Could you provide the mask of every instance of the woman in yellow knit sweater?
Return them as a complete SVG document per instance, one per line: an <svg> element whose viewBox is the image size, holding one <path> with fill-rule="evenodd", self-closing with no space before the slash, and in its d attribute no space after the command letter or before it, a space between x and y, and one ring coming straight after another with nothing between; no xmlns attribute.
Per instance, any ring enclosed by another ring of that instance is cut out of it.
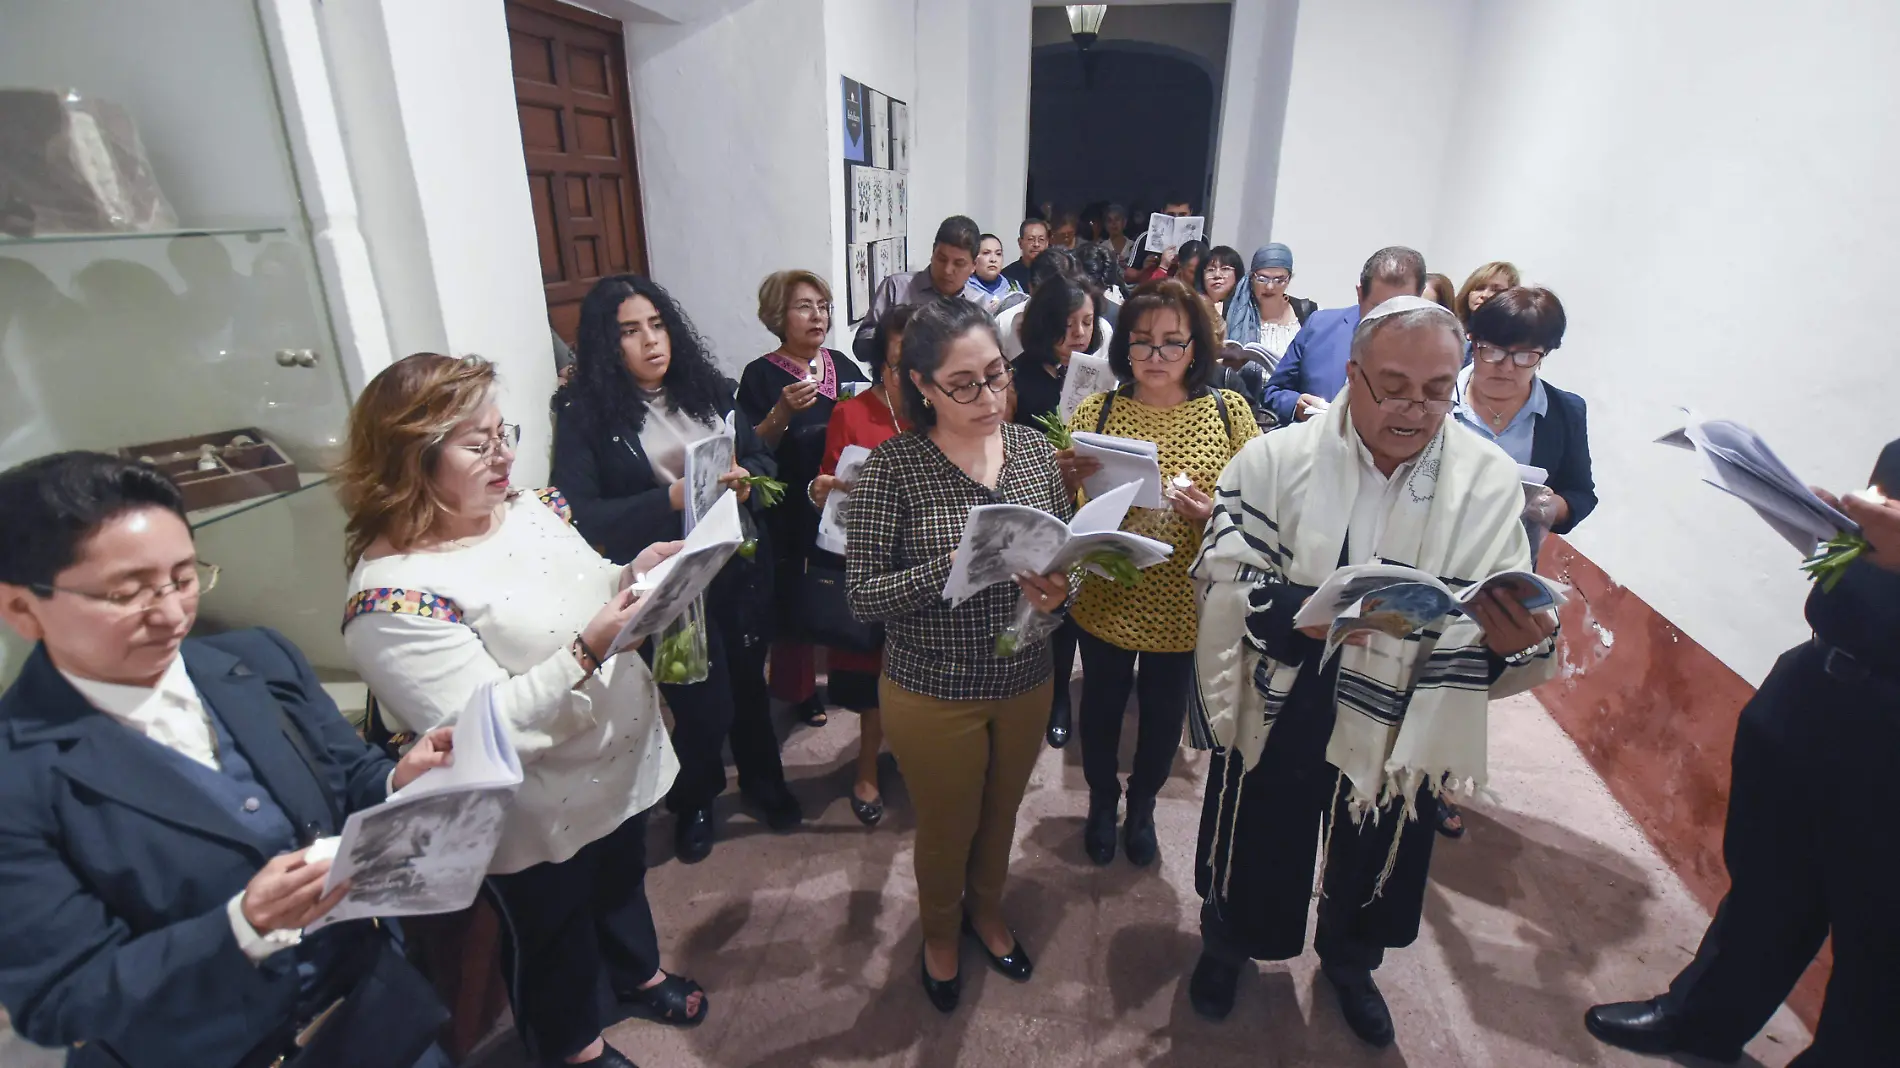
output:
<svg viewBox="0 0 1900 1068"><path fill-rule="evenodd" d="M1162 509L1131 509L1122 528L1170 543L1175 549L1169 561L1144 571L1138 583L1126 589L1091 573L1086 576L1071 614L1079 629L1084 678L1078 725L1091 801L1084 837L1085 850L1097 865L1114 858L1121 787L1118 754L1124 712L1131 690L1138 697L1138 741L1128 784L1124 844L1129 859L1138 866L1152 863L1157 850L1153 820L1155 797L1171 771L1192 689L1198 608L1187 570L1198 554L1203 527L1212 510L1211 491L1231 457L1258 432L1245 397L1206 385L1217 367L1219 335L1206 302L1179 281L1165 280L1143 286L1125 305L1107 357L1125 387L1084 400L1070 420L1071 428L1155 442L1168 506ZM1097 462L1063 451L1057 461L1073 491L1098 468Z"/></svg>

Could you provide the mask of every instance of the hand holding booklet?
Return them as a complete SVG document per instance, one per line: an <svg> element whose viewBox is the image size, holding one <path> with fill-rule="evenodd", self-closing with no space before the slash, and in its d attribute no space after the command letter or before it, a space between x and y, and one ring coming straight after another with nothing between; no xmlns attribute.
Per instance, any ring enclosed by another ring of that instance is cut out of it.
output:
<svg viewBox="0 0 1900 1068"><path fill-rule="evenodd" d="M689 533L714 505L727 487L719 480L731 471L734 465L736 449L736 433L733 413L728 413L715 433L687 445L684 457L682 479L685 483L687 495L682 513L682 532Z"/></svg>
<svg viewBox="0 0 1900 1068"><path fill-rule="evenodd" d="M842 449L834 475L839 481L828 495L820 517L817 540L818 547L825 551L841 555L846 552L848 539L849 491L845 487L854 482L872 451L862 446L850 445Z"/></svg>
<svg viewBox="0 0 1900 1068"><path fill-rule="evenodd" d="M498 845L509 802L523 778L521 766L493 700L493 686L485 686L475 693L453 728L453 762L426 772L381 804L350 814L339 837L318 840L305 854L310 862L333 856L322 894L327 895L348 881L350 888L336 908L306 928L309 932L343 920L455 912L472 904Z"/></svg>
<svg viewBox="0 0 1900 1068"><path fill-rule="evenodd" d="M1118 529L1140 486L1130 482L1084 504L1069 524L1042 510L1011 504L981 505L971 509L943 595L954 607L991 585L1009 581L1021 573L1045 575L1075 567L1095 552L1104 551L1124 556L1136 569L1147 568L1166 560L1172 553L1172 545ZM1090 569L1101 571L1099 565L1089 564Z"/></svg>
<svg viewBox="0 0 1900 1068"><path fill-rule="evenodd" d="M1695 451L1701 461L1704 481L1746 502L1775 531L1804 554L1812 554L1819 543L1860 530L1857 524L1813 493L1808 486L1789 469L1758 434L1743 425L1728 420L1702 420L1690 411L1685 427L1658 438L1657 442Z"/></svg>
<svg viewBox="0 0 1900 1068"><path fill-rule="evenodd" d="M1157 509L1163 507L1161 474L1158 465L1158 447L1151 441L1078 431L1071 434L1075 455L1097 460L1102 468L1084 481L1083 488L1092 500L1121 486L1133 484L1138 487L1130 506Z"/></svg>
<svg viewBox="0 0 1900 1068"><path fill-rule="evenodd" d="M1456 593L1430 573L1402 565L1368 564L1343 567L1333 572L1294 616L1294 627L1328 626L1327 656L1355 632L1378 632L1400 639L1419 632L1447 615L1464 612L1464 607L1486 592L1499 591L1516 600L1527 612L1553 610L1567 602L1568 586L1527 571L1504 571Z"/></svg>
<svg viewBox="0 0 1900 1068"><path fill-rule="evenodd" d="M643 597L604 655L610 657L633 647L677 619L707 587L744 540L736 494L727 487L698 525L691 530L679 552L660 563L644 575L635 577L634 587Z"/></svg>

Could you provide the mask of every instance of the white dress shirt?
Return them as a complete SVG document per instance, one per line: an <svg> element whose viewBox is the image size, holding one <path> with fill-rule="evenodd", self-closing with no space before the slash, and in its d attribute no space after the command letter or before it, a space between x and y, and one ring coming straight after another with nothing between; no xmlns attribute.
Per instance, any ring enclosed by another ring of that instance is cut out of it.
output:
<svg viewBox="0 0 1900 1068"><path fill-rule="evenodd" d="M1348 564L1362 564L1374 562L1381 537L1389 515L1417 458L1401 463L1389 478L1379 470L1372 454L1354 428L1351 433L1360 463L1360 477L1348 529Z"/></svg>
<svg viewBox="0 0 1900 1068"><path fill-rule="evenodd" d="M155 687L117 684L82 678L62 670L61 674L93 707L124 726L211 769L221 770L215 733L201 697L191 681L182 656L177 656ZM279 951L299 944L301 931L281 930L259 934L243 915L244 892L240 892L228 902L225 910L240 950L255 964Z"/></svg>

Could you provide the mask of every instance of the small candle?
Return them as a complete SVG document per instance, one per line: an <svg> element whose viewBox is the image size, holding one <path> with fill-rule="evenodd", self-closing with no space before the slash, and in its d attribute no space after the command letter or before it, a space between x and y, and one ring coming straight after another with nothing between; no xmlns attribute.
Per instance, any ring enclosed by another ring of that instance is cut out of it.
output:
<svg viewBox="0 0 1900 1068"><path fill-rule="evenodd" d="M1185 472L1180 472L1172 480L1172 485L1174 489L1178 491L1192 488L1193 482Z"/></svg>
<svg viewBox="0 0 1900 1068"><path fill-rule="evenodd" d="M1878 487L1871 485L1862 490L1856 492L1852 495L1867 503L1878 506L1886 504L1887 498Z"/></svg>
<svg viewBox="0 0 1900 1068"><path fill-rule="evenodd" d="M647 573L642 572L635 574L631 589L638 593L644 593L649 592L654 588L654 584L649 583Z"/></svg>

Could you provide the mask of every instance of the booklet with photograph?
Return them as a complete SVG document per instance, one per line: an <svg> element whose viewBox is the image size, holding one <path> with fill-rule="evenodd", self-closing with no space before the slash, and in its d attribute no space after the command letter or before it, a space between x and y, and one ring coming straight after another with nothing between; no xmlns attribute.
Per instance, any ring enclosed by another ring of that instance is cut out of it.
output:
<svg viewBox="0 0 1900 1068"><path fill-rule="evenodd" d="M1203 238L1205 218L1201 216L1172 216L1158 212L1151 214L1145 240L1145 247L1148 253L1160 254L1169 249L1177 249L1189 241Z"/></svg>
<svg viewBox="0 0 1900 1068"><path fill-rule="evenodd" d="M842 487L855 481L871 450L858 445L847 445L841 451L834 475L841 482L831 490L821 513L817 537L817 546L824 551L840 555L846 552L848 537L849 507L849 492Z"/></svg>
<svg viewBox="0 0 1900 1068"><path fill-rule="evenodd" d="M727 487L708 513L687 536L681 550L643 575L634 576L633 587L642 593L642 599L603 656L613 656L634 647L678 618L701 595L745 539L736 494Z"/></svg>
<svg viewBox="0 0 1900 1068"><path fill-rule="evenodd" d="M1073 568L1098 551L1123 556L1138 570L1166 561L1174 548L1168 543L1118 530L1140 486L1132 483L1117 488L1085 504L1067 524L1047 512L1024 506L1003 504L972 507L943 596L955 606L989 586L1010 581L1019 573L1043 575ZM1098 564L1088 563L1089 568L1110 577Z"/></svg>
<svg viewBox="0 0 1900 1068"><path fill-rule="evenodd" d="M323 890L325 896L348 881L351 887L336 908L306 928L306 933L344 920L456 912L473 903L498 845L510 799L523 779L520 763L493 699L493 686L484 686L474 695L453 727L453 762L428 771L378 805L350 814L339 836L319 840L307 850L306 860L333 859Z"/></svg>
<svg viewBox="0 0 1900 1068"><path fill-rule="evenodd" d="M1119 381L1111 369L1106 357L1080 352L1072 354L1064 374L1062 387L1058 401L1058 408L1062 419L1066 422L1084 400L1095 393L1112 391L1118 387Z"/></svg>
<svg viewBox="0 0 1900 1068"><path fill-rule="evenodd" d="M1703 481L1744 501L1773 529L1806 556L1814 553L1819 543L1860 530L1858 524L1814 494L1752 429L1728 420L1702 420L1687 410L1686 426L1656 439L1661 443L1695 451L1702 463Z"/></svg>
<svg viewBox="0 0 1900 1068"><path fill-rule="evenodd" d="M718 480L732 470L735 457L735 442L734 413L728 413L722 422L720 431L687 445L683 466L683 480L686 484L685 507L682 512L682 531L689 534L699 520L712 508L726 487Z"/></svg>
<svg viewBox="0 0 1900 1068"><path fill-rule="evenodd" d="M1151 441L1077 431L1072 434L1073 450L1078 457L1089 457L1101 463L1101 469L1084 481L1083 488L1092 500L1120 486L1134 484L1139 486L1130 506L1155 509L1163 507L1161 474L1157 463L1158 447Z"/></svg>
<svg viewBox="0 0 1900 1068"><path fill-rule="evenodd" d="M1507 593L1529 612L1553 610L1566 603L1569 587L1529 571L1504 571L1457 592L1426 572L1402 565L1370 564L1344 567L1335 570L1294 616L1294 627L1329 626L1328 654L1354 632L1371 631L1401 638L1418 632L1447 615L1462 612L1464 606L1493 589Z"/></svg>

